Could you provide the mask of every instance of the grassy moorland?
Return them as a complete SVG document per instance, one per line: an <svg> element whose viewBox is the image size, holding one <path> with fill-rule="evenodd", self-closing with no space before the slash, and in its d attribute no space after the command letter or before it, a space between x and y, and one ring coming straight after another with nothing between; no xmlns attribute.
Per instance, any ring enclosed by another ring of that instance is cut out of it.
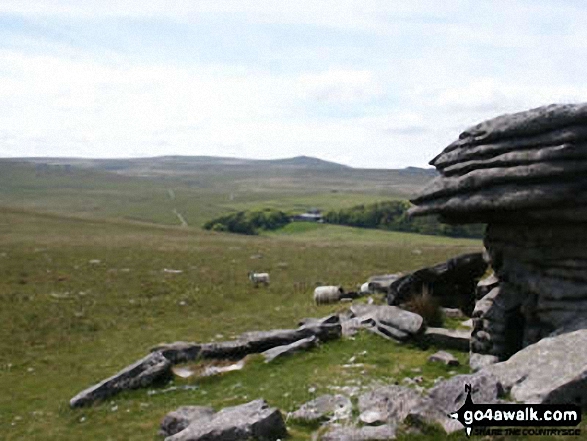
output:
<svg viewBox="0 0 587 441"><path fill-rule="evenodd" d="M148 395L146 389L130 392L88 409L70 411L67 400L80 390L113 373L147 353L150 347L160 342L179 340L206 341L231 337L243 331L295 326L302 317L325 315L335 307L315 307L311 294L316 283L340 283L351 288L373 273L393 272L439 261L457 253L479 248L479 242L432 239L424 253L414 254L414 246L423 246L428 238L414 243L411 236L390 233L388 241L356 238L351 234L345 239L313 238L306 241L287 237L247 237L120 221L92 220L0 208L0 391L0 424L3 440L156 439L157 425L165 413L182 404L209 404L220 407L262 397L287 412L311 397L307 389L315 386L318 393L329 391L327 387L407 376L412 367L423 366L427 384L447 370L423 363L430 351L415 351L365 334L351 341L336 342L270 367L254 360L242 371L193 383L198 389ZM272 286L256 289L249 284L246 275L251 268L272 272ZM363 351L364 374L345 370L341 365ZM309 434L294 425L291 433L301 440ZM166 273L163 269L176 269L182 273Z"/></svg>
<svg viewBox="0 0 587 441"><path fill-rule="evenodd" d="M157 343L181 340L201 342L228 339L244 331L295 327L300 318L325 315L341 306L315 306L311 294L317 283L341 284L350 290L373 274L396 272L437 263L457 254L480 249L480 241L311 224L290 224L281 231L251 237L202 231L199 227L180 227L169 213L184 200L184 211L204 220L239 200L228 201L217 187L207 190L177 183L170 194L167 180L118 175L98 170L42 170L37 177L31 165L1 165L0 184L0 440L161 440L156 431L163 415L181 405L210 405L219 408L262 397L287 413L318 394L378 382L390 382L421 374L429 387L437 376L449 377L449 368L426 364L426 357L435 350L396 344L367 333L331 343L268 366L253 356L243 370L212 378L175 381L176 390L167 390L169 386L128 392L86 409L71 410L67 404L71 396L142 357ZM290 198L299 202L333 199L321 192L296 193L274 188L247 196L252 205L269 196L278 201ZM246 278L249 270L269 271L272 279L271 287L255 289ZM287 425L293 441L310 439L312 429L291 423ZM399 439L445 439L442 432L433 430L422 436L403 436ZM370 193L348 193L341 198L363 198ZM346 368L352 356L363 366ZM466 365L466 354L454 354ZM455 370L466 373L466 366ZM465 438L459 433L451 439Z"/></svg>

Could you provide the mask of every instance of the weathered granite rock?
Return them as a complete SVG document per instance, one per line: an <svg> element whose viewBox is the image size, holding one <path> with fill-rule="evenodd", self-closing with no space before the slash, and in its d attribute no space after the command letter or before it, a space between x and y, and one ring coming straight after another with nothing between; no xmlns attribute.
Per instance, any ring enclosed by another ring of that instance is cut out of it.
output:
<svg viewBox="0 0 587 441"><path fill-rule="evenodd" d="M477 372L485 367L500 362L497 356L472 352L471 351L469 359L469 366L473 372Z"/></svg>
<svg viewBox="0 0 587 441"><path fill-rule="evenodd" d="M445 351L439 351L429 356L428 361L434 363L441 363L448 366L458 366L461 364L456 357L449 353Z"/></svg>
<svg viewBox="0 0 587 441"><path fill-rule="evenodd" d="M459 422L448 417L447 413L443 411L431 397L422 395L414 389L400 386L387 386L375 389L360 396L359 401L360 421L366 424L383 424L393 426L407 421L413 424L439 424L448 434L464 428Z"/></svg>
<svg viewBox="0 0 587 441"><path fill-rule="evenodd" d="M496 274L492 274L486 278L479 281L476 288L476 300L479 300L486 296L488 293L499 285L499 279L494 275Z"/></svg>
<svg viewBox="0 0 587 441"><path fill-rule="evenodd" d="M421 333L424 328L424 323L422 317L417 314L402 309L398 307L385 305L380 306L371 304L355 304L350 307L355 320L359 322L364 328L385 338L397 341L404 341Z"/></svg>
<svg viewBox="0 0 587 441"><path fill-rule="evenodd" d="M171 362L164 357L160 352L154 352L122 370L116 374L81 392L70 400L70 405L72 408L85 406L93 403L98 400L102 400L110 397L124 390L145 387L170 378L171 376Z"/></svg>
<svg viewBox="0 0 587 441"><path fill-rule="evenodd" d="M587 250L584 245L587 235L587 104L553 105L488 120L466 131L431 162L441 174L412 201L419 206L410 211L412 215L437 214L442 221L459 224L475 222L488 223L484 241L495 277L478 285L471 353L494 356L503 361L518 351L552 334L560 334L584 327L583 323L587 318ZM498 293L492 299L490 292Z"/></svg>
<svg viewBox="0 0 587 441"><path fill-rule="evenodd" d="M242 405L226 408L214 414L211 418L207 416L193 420L185 429L165 439L167 441L229 441L247 440L253 438L263 440L275 440L280 439L287 435L285 424L280 411L275 408L270 408L264 400L260 399Z"/></svg>
<svg viewBox="0 0 587 441"><path fill-rule="evenodd" d="M152 348L150 352L159 352L173 364L185 363L186 362L196 360L200 354L202 345L197 343L179 341L169 344L163 343Z"/></svg>
<svg viewBox="0 0 587 441"><path fill-rule="evenodd" d="M369 278L367 283L369 288L372 292L387 293L391 284L401 276L401 274L387 274L385 275L379 275L373 276Z"/></svg>
<svg viewBox="0 0 587 441"><path fill-rule="evenodd" d="M499 379L495 376L486 372L479 372L474 374L461 375L455 376L447 380L441 382L428 391L428 396L435 404L440 409L447 414L451 413L457 410L464 404L467 394L465 390L465 384L471 384L473 402L481 404L489 404L499 402L500 398L504 396L504 389Z"/></svg>
<svg viewBox="0 0 587 441"><path fill-rule="evenodd" d="M216 412L211 407L199 406L183 406L166 415L161 423L159 434L163 436L170 436L180 432L187 428L192 421L198 421L203 424L211 420Z"/></svg>
<svg viewBox="0 0 587 441"><path fill-rule="evenodd" d="M396 427L393 425L382 425L378 426L367 426L363 427L349 426L340 426L334 427L323 435L320 439L323 441L379 441L392 440L396 438Z"/></svg>
<svg viewBox="0 0 587 441"><path fill-rule="evenodd" d="M225 342L218 344L213 343L211 344L202 345L202 358L241 358L245 355L253 353L259 353L278 346L285 346L303 339L311 337L315 337L321 341L326 341L341 337L342 330L340 323L332 324L311 324L302 326L295 330L280 330L248 332L243 334L234 342Z"/></svg>
<svg viewBox="0 0 587 441"><path fill-rule="evenodd" d="M528 403L572 403L580 405L587 409L587 353L584 349L587 344L587 330L583 329L568 333L543 339L523 349L512 356L509 360L486 367L479 372L495 376L510 393L513 399Z"/></svg>
<svg viewBox="0 0 587 441"><path fill-rule="evenodd" d="M359 396L358 405L360 414L359 418L362 422L370 424L399 424L405 419L410 410L421 404L423 399L422 395L413 389L401 386L393 386L380 387Z"/></svg>
<svg viewBox="0 0 587 441"><path fill-rule="evenodd" d="M458 256L447 261L428 268L423 268L399 278L391 283L387 300L390 305L394 305L406 302L413 296L426 292L438 301L441 306L461 309L466 315L470 315L474 306L475 298L475 288L479 279L485 272L488 265L482 253L472 253Z"/></svg>
<svg viewBox="0 0 587 441"><path fill-rule="evenodd" d="M331 420L338 420L351 418L352 410L352 403L348 397L339 394L335 395L324 395L320 396L315 399L304 404L298 409L287 416L290 418L305 423L313 423Z"/></svg>
<svg viewBox="0 0 587 441"><path fill-rule="evenodd" d="M432 327L428 327L425 331L419 338L423 343L435 346L441 348L452 349L466 352L469 351L471 332L466 330L457 330Z"/></svg>
<svg viewBox="0 0 587 441"><path fill-rule="evenodd" d="M288 345L274 347L266 351L262 352L262 354L265 358L265 362L267 363L279 358L291 355L298 352L310 349L316 347L318 343L318 339L314 335L306 338L302 339Z"/></svg>

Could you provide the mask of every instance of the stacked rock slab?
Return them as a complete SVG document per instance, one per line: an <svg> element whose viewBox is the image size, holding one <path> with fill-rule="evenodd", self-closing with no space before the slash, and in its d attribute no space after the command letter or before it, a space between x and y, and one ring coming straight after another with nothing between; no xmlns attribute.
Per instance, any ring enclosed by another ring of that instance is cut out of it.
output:
<svg viewBox="0 0 587 441"><path fill-rule="evenodd" d="M559 333L573 330L584 326L587 316L587 186L587 104L551 105L515 114L504 115L481 123L465 131L430 163L441 173L413 202L412 215L436 214L446 223L487 223L484 242L499 284L478 303L474 314L474 327L471 346L472 352L490 354L502 359L554 332Z"/></svg>

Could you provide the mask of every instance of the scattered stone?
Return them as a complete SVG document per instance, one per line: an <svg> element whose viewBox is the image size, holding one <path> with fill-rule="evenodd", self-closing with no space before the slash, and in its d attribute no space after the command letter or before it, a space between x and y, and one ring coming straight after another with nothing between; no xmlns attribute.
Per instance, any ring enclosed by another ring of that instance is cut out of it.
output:
<svg viewBox="0 0 587 441"><path fill-rule="evenodd" d="M108 378L97 384L81 392L70 400L70 405L72 408L85 406L112 396L124 390L133 389L150 386L155 383L163 381L171 377L171 362L164 357L160 352L154 352L122 370L113 376Z"/></svg>
<svg viewBox="0 0 587 441"><path fill-rule="evenodd" d="M555 404L570 403L581 405L584 409L587 408L587 353L584 349L587 344L587 329L573 332L553 337L545 338L536 343L525 348L515 354L507 361L485 367L479 372L496 376L510 394L512 398L518 401L535 404L540 403L551 403Z"/></svg>
<svg viewBox="0 0 587 441"><path fill-rule="evenodd" d="M363 427L349 426L340 426L333 428L324 434L321 438L322 441L377 441L392 440L396 438L396 427L393 425L382 425L378 426L367 426Z"/></svg>
<svg viewBox="0 0 587 441"><path fill-rule="evenodd" d="M349 398L338 394L336 395L323 395L302 405L299 409L289 414L288 417L295 420L305 423L313 423L331 420L349 419L352 413L352 403Z"/></svg>
<svg viewBox="0 0 587 441"><path fill-rule="evenodd" d="M164 271L162 272L172 274L178 274L183 273L183 270L169 269L166 268L162 270Z"/></svg>
<svg viewBox="0 0 587 441"><path fill-rule="evenodd" d="M288 345L280 346L275 347L263 352L262 354L265 358L265 362L267 363L279 358L316 347L318 343L318 339L314 336L310 336L310 337L302 339Z"/></svg>
<svg viewBox="0 0 587 441"><path fill-rule="evenodd" d="M420 340L424 343L443 348L467 352L469 350L471 331L459 330L451 330L443 328L434 328L430 327L425 330L424 335L421 335Z"/></svg>
<svg viewBox="0 0 587 441"><path fill-rule="evenodd" d="M188 427L191 422L196 421L203 423L209 422L212 419L215 412L211 407L197 406L183 406L166 415L161 423L159 434L163 436L172 436L182 431Z"/></svg>
<svg viewBox="0 0 587 441"><path fill-rule="evenodd" d="M457 358L451 354L445 351L439 351L431 355L428 359L429 362L437 363L441 363L448 366L459 366L460 364Z"/></svg>
<svg viewBox="0 0 587 441"><path fill-rule="evenodd" d="M166 441L224 441L229 440L234 441L247 440L253 438L271 441L281 439L287 435L285 424L280 411L275 408L270 408L264 400L260 399L242 405L226 408L209 416L206 412L196 415L196 419L191 419L186 428L166 438Z"/></svg>

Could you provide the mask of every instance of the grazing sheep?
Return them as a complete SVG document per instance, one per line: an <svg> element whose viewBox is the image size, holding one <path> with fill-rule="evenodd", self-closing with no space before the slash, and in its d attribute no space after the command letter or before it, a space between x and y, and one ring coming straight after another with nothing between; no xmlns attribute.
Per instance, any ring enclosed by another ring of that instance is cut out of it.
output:
<svg viewBox="0 0 587 441"><path fill-rule="evenodd" d="M263 273L249 272L248 274L249 280L254 283L255 287L257 287L261 283L266 286L268 286L270 282L270 278L268 273Z"/></svg>
<svg viewBox="0 0 587 441"><path fill-rule="evenodd" d="M320 286L315 289L314 294L314 299L317 305L321 304L334 303L340 301L344 293L342 286Z"/></svg>
<svg viewBox="0 0 587 441"><path fill-rule="evenodd" d="M364 295L371 294L374 292L372 288L371 287L369 282L366 282L362 284L360 289L360 293Z"/></svg>

